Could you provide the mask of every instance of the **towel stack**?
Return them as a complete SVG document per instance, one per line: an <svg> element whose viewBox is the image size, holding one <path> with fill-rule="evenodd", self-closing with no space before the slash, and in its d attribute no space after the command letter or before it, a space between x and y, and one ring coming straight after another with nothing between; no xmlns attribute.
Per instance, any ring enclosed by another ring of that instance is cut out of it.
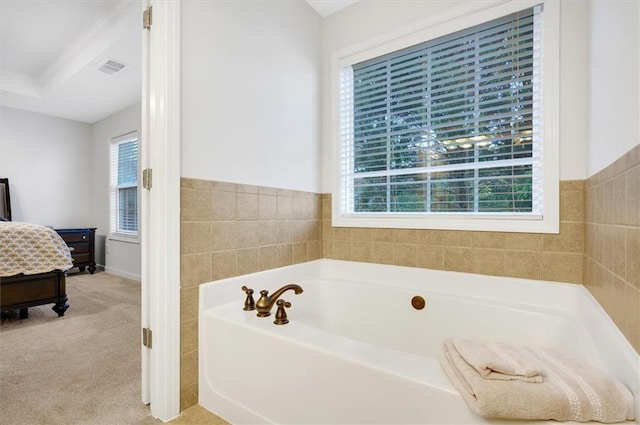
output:
<svg viewBox="0 0 640 425"><path fill-rule="evenodd" d="M515 419L574 421L596 421L610 423L635 419L635 408L633 395L622 383L597 369L579 362L563 354L554 351L495 343L488 343L463 339L451 338L444 341L441 359L443 369L469 406L480 416Z"/></svg>

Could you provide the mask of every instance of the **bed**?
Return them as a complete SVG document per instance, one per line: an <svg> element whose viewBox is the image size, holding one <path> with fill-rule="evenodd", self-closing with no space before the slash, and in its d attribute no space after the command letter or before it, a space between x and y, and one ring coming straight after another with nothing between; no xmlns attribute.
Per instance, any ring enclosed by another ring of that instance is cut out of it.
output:
<svg viewBox="0 0 640 425"><path fill-rule="evenodd" d="M62 317L69 306L66 291L66 271L73 266L68 246L54 230L44 226L29 223L11 222L10 209L7 205L8 193L8 182L4 186L6 179L2 179L0 189L2 201L0 207L0 308L2 312L10 310L19 310L21 319L28 317L28 307L54 303L53 310Z"/></svg>

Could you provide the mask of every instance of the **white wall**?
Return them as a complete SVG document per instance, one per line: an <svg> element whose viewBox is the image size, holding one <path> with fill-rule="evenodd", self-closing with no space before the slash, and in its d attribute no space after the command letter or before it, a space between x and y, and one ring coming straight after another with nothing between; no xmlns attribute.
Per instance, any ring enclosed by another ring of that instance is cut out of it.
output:
<svg viewBox="0 0 640 425"><path fill-rule="evenodd" d="M320 134L322 35L322 18L303 1L273 2L240 1L182 2L182 38L181 43L182 65L182 165L181 176L188 177L320 192L321 155Z"/></svg>
<svg viewBox="0 0 640 425"><path fill-rule="evenodd" d="M92 173L91 154L91 125L6 107L0 107L0 176L9 178L13 220L48 225L58 228L92 227L96 224L93 219L92 197L94 188L90 177Z"/></svg>
<svg viewBox="0 0 640 425"><path fill-rule="evenodd" d="M332 188L333 165L336 156L330 138L331 102L331 56L332 52L387 33L392 33L430 19L435 14L445 13L469 1L396 1L392 2L362 1L324 19L323 32L323 164L322 192L330 192ZM586 175L587 61L588 2L561 2L561 13L560 108L560 180L586 179Z"/></svg>
<svg viewBox="0 0 640 425"><path fill-rule="evenodd" d="M102 120L94 124L92 130L93 149L92 153L93 193L92 201L95 206L95 227L97 227L96 260L104 258L105 270L111 273L134 279L139 280L141 275L141 244L108 239L110 222L109 211L110 207L109 202L109 145L113 138L135 131L140 133L141 117L141 105L137 104Z"/></svg>
<svg viewBox="0 0 640 425"><path fill-rule="evenodd" d="M640 143L640 19L640 3L636 1L594 1L591 5L589 47L589 95L588 177L594 175Z"/></svg>

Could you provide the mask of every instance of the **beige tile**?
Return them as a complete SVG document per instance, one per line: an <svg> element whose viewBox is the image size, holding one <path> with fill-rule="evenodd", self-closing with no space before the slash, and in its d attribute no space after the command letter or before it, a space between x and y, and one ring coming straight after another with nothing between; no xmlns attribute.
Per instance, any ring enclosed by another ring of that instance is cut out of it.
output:
<svg viewBox="0 0 640 425"><path fill-rule="evenodd" d="M292 244L289 243L277 245L277 263L278 267L288 266L293 264L293 248Z"/></svg>
<svg viewBox="0 0 640 425"><path fill-rule="evenodd" d="M198 319L194 319L181 322L180 339L180 351L181 355L187 353L199 350L198 349Z"/></svg>
<svg viewBox="0 0 640 425"><path fill-rule="evenodd" d="M613 179L613 183L612 204L608 207L611 211L611 222L614 224L623 225L625 221L626 204L626 175L623 173Z"/></svg>
<svg viewBox="0 0 640 425"><path fill-rule="evenodd" d="M294 243L299 242L304 242L307 240L308 226L309 226L306 220L292 220L289 222L292 229L292 240Z"/></svg>
<svg viewBox="0 0 640 425"><path fill-rule="evenodd" d="M203 253L199 254L181 255L181 287L183 288L192 286L196 286L200 284L211 280L211 265L209 253Z"/></svg>
<svg viewBox="0 0 640 425"><path fill-rule="evenodd" d="M293 244L293 263L296 264L304 262L308 261L307 260L307 242L297 242Z"/></svg>
<svg viewBox="0 0 640 425"><path fill-rule="evenodd" d="M371 242L371 253L370 251L371 258L371 262L375 263L386 264L393 264L393 244L389 242Z"/></svg>
<svg viewBox="0 0 640 425"><path fill-rule="evenodd" d="M613 203L614 184L613 180L607 180L602 184L603 190L603 223L608 224L614 224L614 212L612 207Z"/></svg>
<svg viewBox="0 0 640 425"><path fill-rule="evenodd" d="M504 249L506 246L506 233L498 232L473 232L473 247L478 248L485 248Z"/></svg>
<svg viewBox="0 0 640 425"><path fill-rule="evenodd" d="M211 252L211 280L216 280L236 276L237 274L237 250L232 250L228 251Z"/></svg>
<svg viewBox="0 0 640 425"><path fill-rule="evenodd" d="M237 193L257 194L259 193L259 186L241 184L237 184L236 189Z"/></svg>
<svg viewBox="0 0 640 425"><path fill-rule="evenodd" d="M278 242L277 221L259 221L258 234L258 245L261 246L275 245L279 243Z"/></svg>
<svg viewBox="0 0 640 425"><path fill-rule="evenodd" d="M306 235L306 241L312 241L314 240L319 241L321 237L321 224L320 220L307 220L306 225L307 234Z"/></svg>
<svg viewBox="0 0 640 425"><path fill-rule="evenodd" d="M277 219L277 196L259 194L258 197L258 218L261 220L273 220Z"/></svg>
<svg viewBox="0 0 640 425"><path fill-rule="evenodd" d="M416 234L416 243L424 245L442 245L442 237L444 233L443 231L433 230L418 230Z"/></svg>
<svg viewBox="0 0 640 425"><path fill-rule="evenodd" d="M416 265L419 267L424 268L441 270L444 269L444 249L442 246L438 246L418 245L417 257L417 261Z"/></svg>
<svg viewBox="0 0 640 425"><path fill-rule="evenodd" d="M333 240L333 252L334 258L347 261L351 260L351 242L343 240Z"/></svg>
<svg viewBox="0 0 640 425"><path fill-rule="evenodd" d="M374 242L393 242L393 229L371 228L371 240Z"/></svg>
<svg viewBox="0 0 640 425"><path fill-rule="evenodd" d="M331 219L332 212L331 211L332 206L331 201L331 199L324 198L321 200L322 210L322 218L323 220L327 220Z"/></svg>
<svg viewBox="0 0 640 425"><path fill-rule="evenodd" d="M604 223L604 188L602 184L599 184L594 187L595 194L594 199L594 223Z"/></svg>
<svg viewBox="0 0 640 425"><path fill-rule="evenodd" d="M322 246L322 257L324 258L335 259L335 257L333 254L333 241L329 240L323 240L321 244Z"/></svg>
<svg viewBox="0 0 640 425"><path fill-rule="evenodd" d="M585 184L584 180L563 180L565 181L560 181L560 191L582 191L584 188L584 184Z"/></svg>
<svg viewBox="0 0 640 425"><path fill-rule="evenodd" d="M444 269L446 270L462 272L472 272L473 268L473 255L472 248L462 247L458 247L444 246Z"/></svg>
<svg viewBox="0 0 640 425"><path fill-rule="evenodd" d="M269 195L276 196L277 194L277 188L269 187L258 186L258 194L261 195Z"/></svg>
<svg viewBox="0 0 640 425"><path fill-rule="evenodd" d="M506 233L506 249L511 250L541 251L543 247L543 234L525 233Z"/></svg>
<svg viewBox="0 0 640 425"><path fill-rule="evenodd" d="M318 240L314 240L312 241L308 241L307 244L307 253L308 259L309 261L316 260L322 258L321 246L321 242Z"/></svg>
<svg viewBox="0 0 640 425"><path fill-rule="evenodd" d="M603 233L603 253L602 264L617 275L623 278L625 275L625 228L620 226L606 226Z"/></svg>
<svg viewBox="0 0 640 425"><path fill-rule="evenodd" d="M289 220L293 219L293 198L285 196L277 196L276 204L277 216L278 220Z"/></svg>
<svg viewBox="0 0 640 425"><path fill-rule="evenodd" d="M331 221L329 220L322 220L322 231L321 236L323 241L328 241L333 240L333 229L331 225Z"/></svg>
<svg viewBox="0 0 640 425"><path fill-rule="evenodd" d="M367 228L352 228L351 237L352 241L370 241L371 239L371 229Z"/></svg>
<svg viewBox="0 0 640 425"><path fill-rule="evenodd" d="M626 281L633 285L640 290L640 228L626 228L626 260L625 264L626 274Z"/></svg>
<svg viewBox="0 0 640 425"><path fill-rule="evenodd" d="M292 198L296 196L297 196L297 192L293 190L278 188L277 191L277 196L280 197L287 197Z"/></svg>
<svg viewBox="0 0 640 425"><path fill-rule="evenodd" d="M401 243L393 243L393 264L401 266L416 267L417 263L417 244Z"/></svg>
<svg viewBox="0 0 640 425"><path fill-rule="evenodd" d="M441 231L441 237L442 245L450 247L473 247L473 232L465 231Z"/></svg>
<svg viewBox="0 0 640 425"><path fill-rule="evenodd" d="M355 241L351 243L351 256L353 261L369 262L371 258L371 243L367 241L361 242L363 241Z"/></svg>
<svg viewBox="0 0 640 425"><path fill-rule="evenodd" d="M505 276L530 279L535 279L540 280L542 275L542 256L541 252L535 251L525 251L507 250L502 254L504 255L505 269Z"/></svg>
<svg viewBox="0 0 640 425"><path fill-rule="evenodd" d="M236 223L237 225L237 234L236 232L237 247L238 249L255 247L259 246L260 238L260 222L256 221L240 221Z"/></svg>
<svg viewBox="0 0 640 425"><path fill-rule="evenodd" d="M544 251L555 252L583 253L584 225L582 222L560 222L560 234L545 234L543 237L543 247Z"/></svg>
<svg viewBox="0 0 640 425"><path fill-rule="evenodd" d="M352 229L348 227L333 227L332 230L332 239L335 240L350 241L351 239L351 231Z"/></svg>
<svg viewBox="0 0 640 425"><path fill-rule="evenodd" d="M181 221L199 221L208 220L211 215L211 190L199 190L186 188L182 188L180 193L181 197Z"/></svg>
<svg viewBox="0 0 640 425"><path fill-rule="evenodd" d="M260 248L248 248L246 249L241 249L237 250L237 269L238 275L248 274L255 272L260 271L260 256L259 258Z"/></svg>
<svg viewBox="0 0 640 425"><path fill-rule="evenodd" d="M190 254L206 252L210 252L210 227L209 222L182 222L180 231L181 243L180 248L182 254Z"/></svg>
<svg viewBox="0 0 640 425"><path fill-rule="evenodd" d="M180 290L180 308L181 321L186 321L190 320L197 319L198 315L199 295L199 290L197 286L193 287L184 288Z"/></svg>
<svg viewBox="0 0 640 425"><path fill-rule="evenodd" d="M584 210L585 218L585 222L591 223L595 223L595 188L590 188L585 191L585 212ZM562 210L561 212L561 220L562 218Z"/></svg>
<svg viewBox="0 0 640 425"><path fill-rule="evenodd" d="M198 380L198 351L196 350L181 355L180 360L181 371L180 372L180 379L181 387L186 386L192 384Z"/></svg>
<svg viewBox="0 0 640 425"><path fill-rule="evenodd" d="M196 405L198 401L198 384L197 382L190 385L181 386L180 391L180 409L184 410Z"/></svg>
<svg viewBox="0 0 640 425"><path fill-rule="evenodd" d="M417 240L417 235L416 230L412 229L393 229L393 241L396 243L408 243L415 244Z"/></svg>
<svg viewBox="0 0 640 425"><path fill-rule="evenodd" d="M613 278L612 292L608 295L612 298L610 302L612 306L610 310L609 314L620 330L624 333L625 315L624 308L626 303L625 299L626 289L626 285L624 281L615 276Z"/></svg>
<svg viewBox="0 0 640 425"><path fill-rule="evenodd" d="M293 213L295 218L300 219L314 219L317 215L317 208L316 199L313 197L298 197L293 199Z"/></svg>
<svg viewBox="0 0 640 425"><path fill-rule="evenodd" d="M258 220L258 193L237 193L236 199L237 207L236 216L238 220Z"/></svg>
<svg viewBox="0 0 640 425"><path fill-rule="evenodd" d="M260 270L266 270L275 268L278 266L277 249L277 245L273 245L269 246L264 246L259 248L259 258Z"/></svg>
<svg viewBox="0 0 640 425"><path fill-rule="evenodd" d="M237 247L238 225L236 221L212 221L210 233L211 235L211 251L220 251L234 249Z"/></svg>
<svg viewBox="0 0 640 425"><path fill-rule="evenodd" d="M473 272L476 273L497 276L504 276L505 272L505 265L504 250L487 248L473 248Z"/></svg>
<svg viewBox="0 0 640 425"><path fill-rule="evenodd" d="M217 181L212 181L212 190L214 191L235 192L236 192L237 188L237 185L233 183Z"/></svg>
<svg viewBox="0 0 640 425"><path fill-rule="evenodd" d="M236 192L218 191L213 190L211 193L212 204L211 205L211 218L215 220L236 220Z"/></svg>
<svg viewBox="0 0 640 425"><path fill-rule="evenodd" d="M626 193L625 197L626 201L625 208L625 224L635 226L640 226L640 164L629 170L625 173L626 179Z"/></svg>
<svg viewBox="0 0 640 425"><path fill-rule="evenodd" d="M549 252L542 252L542 279L546 280L571 283L582 283L582 254Z"/></svg>
<svg viewBox="0 0 640 425"><path fill-rule="evenodd" d="M277 239L277 243L280 244L290 243L293 242L293 227L291 224L291 220L278 220L276 225Z"/></svg>
<svg viewBox="0 0 640 425"><path fill-rule="evenodd" d="M190 178L186 178L182 177L181 180L181 188L193 189L204 190L213 190L213 182L207 180L203 180Z"/></svg>
<svg viewBox="0 0 640 425"><path fill-rule="evenodd" d="M181 413L179 417L167 422L171 425L230 425L226 421L210 412L201 406L199 405L194 405Z"/></svg>
<svg viewBox="0 0 640 425"><path fill-rule="evenodd" d="M580 222L584 220L585 214L585 206L584 191L561 191L560 196L560 221L573 221Z"/></svg>

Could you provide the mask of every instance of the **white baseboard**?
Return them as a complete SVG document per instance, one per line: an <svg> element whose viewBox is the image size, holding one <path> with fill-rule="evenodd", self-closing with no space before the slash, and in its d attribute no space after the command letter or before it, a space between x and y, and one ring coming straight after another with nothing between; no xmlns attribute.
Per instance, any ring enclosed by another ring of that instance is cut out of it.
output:
<svg viewBox="0 0 640 425"><path fill-rule="evenodd" d="M139 281L141 281L141 276L114 268L105 266L104 269L105 272L112 274L129 279Z"/></svg>

